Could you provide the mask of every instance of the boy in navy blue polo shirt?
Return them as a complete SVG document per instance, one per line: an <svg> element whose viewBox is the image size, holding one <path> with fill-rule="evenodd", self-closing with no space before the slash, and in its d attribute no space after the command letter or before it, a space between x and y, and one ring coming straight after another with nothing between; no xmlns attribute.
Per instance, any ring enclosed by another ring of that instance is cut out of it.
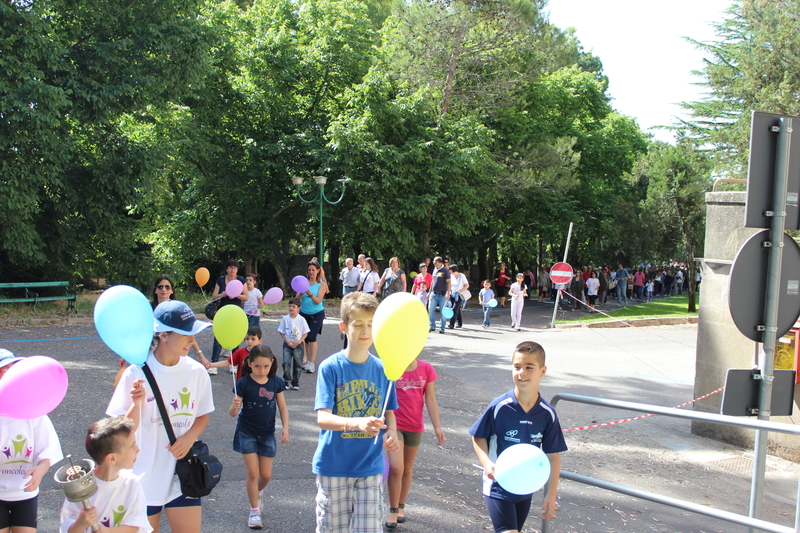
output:
<svg viewBox="0 0 800 533"><path fill-rule="evenodd" d="M521 531L531 506L532 495L518 495L507 492L494 480L495 460L506 448L521 443L528 443L539 447L547 454L551 467L550 477L545 485L545 492L541 515L543 519L553 518L556 508L556 499L560 469L560 453L567 450L558 418L552 406L539 395L539 382L546 372L544 349L537 342L525 341L516 346L512 360L514 389L492 400L482 415L470 429L476 454L484 470L483 481L483 491L488 510L496 533Z"/></svg>

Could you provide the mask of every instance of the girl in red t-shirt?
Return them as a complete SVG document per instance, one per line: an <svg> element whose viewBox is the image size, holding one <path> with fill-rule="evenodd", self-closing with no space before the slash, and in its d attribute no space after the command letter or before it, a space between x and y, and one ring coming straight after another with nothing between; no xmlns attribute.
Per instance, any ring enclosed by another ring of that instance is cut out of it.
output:
<svg viewBox="0 0 800 533"><path fill-rule="evenodd" d="M394 452L389 453L389 473L387 482L390 502L389 515L384 525L387 530L395 529L397 524L405 521L404 507L410 490L413 472L413 466L421 443L424 426L423 404L427 406L428 414L433 425L438 445L442 445L446 438L441 426L437 401L435 394L434 382L437 378L435 369L428 363L415 359L395 385L399 408L394 411L400 448Z"/></svg>

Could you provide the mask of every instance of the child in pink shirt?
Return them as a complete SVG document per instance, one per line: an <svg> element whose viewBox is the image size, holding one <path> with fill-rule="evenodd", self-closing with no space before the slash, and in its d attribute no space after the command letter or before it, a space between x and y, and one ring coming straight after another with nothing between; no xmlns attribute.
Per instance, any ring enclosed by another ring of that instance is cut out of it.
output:
<svg viewBox="0 0 800 533"><path fill-rule="evenodd" d="M396 451L389 454L389 474L387 482L390 502L389 516L384 525L387 530L395 529L397 524L405 522L404 506L410 491L414 463L421 443L424 430L424 420L423 405L427 406L428 414L433 425L438 445L443 444L446 439L440 423L438 405L435 394L434 382L437 378L435 369L428 363L416 359L409 366L403 375L396 383L396 390L399 408L394 411L397 424L397 431L400 448Z"/></svg>

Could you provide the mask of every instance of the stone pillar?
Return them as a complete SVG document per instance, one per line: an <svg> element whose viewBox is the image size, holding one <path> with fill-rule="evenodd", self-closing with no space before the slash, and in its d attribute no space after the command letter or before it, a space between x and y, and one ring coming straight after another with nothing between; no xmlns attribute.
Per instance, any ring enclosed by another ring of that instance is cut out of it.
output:
<svg viewBox="0 0 800 533"><path fill-rule="evenodd" d="M743 227L746 192L711 192L706 194L707 209L704 260L702 264L702 280L700 288L695 387L695 398L724 386L727 370L731 368L753 368L756 364L756 343L745 337L736 327L730 314L728 297L729 291L728 282L732 263L740 247L748 238L759 230ZM755 432L741 428L694 421L692 425L692 433L752 448ZM769 437L769 452L791 460L800 461L800 437L771 433ZM706 412L719 413L722 401L722 392L694 404L694 409ZM797 391L795 395L794 417L772 417L772 421L796 424L800 422L797 403ZM765 283L765 279L754 273L752 283Z"/></svg>

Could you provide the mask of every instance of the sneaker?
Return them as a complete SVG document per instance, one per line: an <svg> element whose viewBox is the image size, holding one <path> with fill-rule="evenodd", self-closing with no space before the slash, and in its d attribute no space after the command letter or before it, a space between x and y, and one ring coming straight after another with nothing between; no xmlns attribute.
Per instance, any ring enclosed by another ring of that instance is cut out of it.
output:
<svg viewBox="0 0 800 533"><path fill-rule="evenodd" d="M260 514L260 511L250 511L248 522L248 527L252 529L261 529L263 526Z"/></svg>
<svg viewBox="0 0 800 533"><path fill-rule="evenodd" d="M516 328L517 333L518 332L522 330L520 328Z"/></svg>
<svg viewBox="0 0 800 533"><path fill-rule="evenodd" d="M316 368L314 363L308 363L307 370L308 373L314 373Z"/></svg>
<svg viewBox="0 0 800 533"><path fill-rule="evenodd" d="M233 366L229 366L227 367L226 368L226 372L229 374L234 374L234 370Z"/></svg>
<svg viewBox="0 0 800 533"><path fill-rule="evenodd" d="M295 385L290 388L293 390L299 391L300 389L298 385Z"/></svg>
<svg viewBox="0 0 800 533"><path fill-rule="evenodd" d="M209 367L207 370L209 375L217 375L218 373L218 371L216 367Z"/></svg>
<svg viewBox="0 0 800 533"><path fill-rule="evenodd" d="M443 329L439 330L440 335L441 334L444 334L445 333L444 329Z"/></svg>
<svg viewBox="0 0 800 533"><path fill-rule="evenodd" d="M285 385L285 390L289 390L291 388L290 385Z"/></svg>

